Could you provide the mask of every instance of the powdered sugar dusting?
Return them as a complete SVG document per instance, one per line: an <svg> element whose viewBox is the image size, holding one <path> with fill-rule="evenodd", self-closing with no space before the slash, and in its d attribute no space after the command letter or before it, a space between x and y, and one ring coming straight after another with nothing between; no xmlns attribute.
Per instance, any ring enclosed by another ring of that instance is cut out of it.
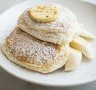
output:
<svg viewBox="0 0 96 90"><path fill-rule="evenodd" d="M38 30L44 30L48 32L48 31L51 32L49 31L54 32L67 32L67 30L69 30L73 25L73 24L77 22L77 19L73 12L66 8L62 7L58 7L58 8L60 11L60 13L58 17L55 21L48 23L40 23L35 21L31 19L29 15L29 10L31 9L26 10L23 14L22 17L28 25L30 28L34 29L34 28Z"/></svg>
<svg viewBox="0 0 96 90"><path fill-rule="evenodd" d="M20 30L16 30L14 31L13 31L9 37L8 36L7 41L8 47L11 53L19 60L26 62L35 63L33 62L37 63L36 62L40 64L41 62L43 63L47 63L50 61L48 60L54 61L54 59L56 56L58 52L58 48L57 50L56 47L52 44L41 41L32 37L26 33Z"/></svg>

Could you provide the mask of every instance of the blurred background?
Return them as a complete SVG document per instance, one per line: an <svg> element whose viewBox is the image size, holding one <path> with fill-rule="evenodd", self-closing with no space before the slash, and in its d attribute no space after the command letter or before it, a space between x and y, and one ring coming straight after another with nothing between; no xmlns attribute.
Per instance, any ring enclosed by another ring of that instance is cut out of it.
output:
<svg viewBox="0 0 96 90"><path fill-rule="evenodd" d="M44 89L49 90L96 90L96 82L94 82L84 85L73 87L63 88L65 87L58 88L52 87L48 87L36 85L23 81L17 78L12 76L12 75L9 74L1 68L0 69L0 90L33 90L31 89L38 90L46 90ZM0 14L6 10L6 9L10 8L10 7L15 5L16 4L20 3L24 1L28 1L26 0L0 0ZM92 1L96 1L96 0L91 0ZM87 0L89 1L91 1L89 0Z"/></svg>

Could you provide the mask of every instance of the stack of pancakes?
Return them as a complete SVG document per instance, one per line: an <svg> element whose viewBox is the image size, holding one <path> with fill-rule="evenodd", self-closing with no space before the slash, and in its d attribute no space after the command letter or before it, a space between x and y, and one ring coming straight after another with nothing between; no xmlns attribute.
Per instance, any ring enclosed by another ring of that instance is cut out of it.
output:
<svg viewBox="0 0 96 90"><path fill-rule="evenodd" d="M82 53L89 58L92 58L92 56L90 56L90 51L93 51L91 50L85 52L88 49L84 48L85 50L81 49L82 47L82 43L79 44L79 46L77 41L80 40L82 41L83 38L79 37L80 35L86 38L88 35L88 38L92 38L91 35L87 34L87 35L81 33L81 28L79 24L78 23L76 16L68 9L60 6L55 5L40 5L42 6L37 6L27 9L19 18L17 24L17 26L13 32L6 38L5 42L2 47L2 50L5 55L13 62L28 69L43 73L48 73L56 70L64 66L66 71L75 69L80 63L82 58ZM86 43L87 43L84 38L83 42ZM81 46L81 48L77 48ZM74 44L75 42L75 46Z"/></svg>

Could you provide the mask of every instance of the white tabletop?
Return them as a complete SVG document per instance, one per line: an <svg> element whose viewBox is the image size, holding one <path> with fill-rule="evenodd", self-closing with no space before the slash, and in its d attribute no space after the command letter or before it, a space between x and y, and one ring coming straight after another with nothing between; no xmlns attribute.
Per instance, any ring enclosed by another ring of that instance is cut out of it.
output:
<svg viewBox="0 0 96 90"><path fill-rule="evenodd" d="M96 82L94 82L84 85L74 87L70 87L64 88L65 87L59 88L47 87L36 85L26 82L14 77L11 75L7 73L7 72L0 68L0 90L33 90L31 89L38 90L46 90L44 89L49 90L59 90L57 89L62 90L78 90L76 89L81 90L96 90ZM1 13L10 7L14 5L23 1L26 1L24 0L0 0L0 13ZM96 1L96 0L91 0L92 1ZM89 0L87 0L89 1L91 1Z"/></svg>

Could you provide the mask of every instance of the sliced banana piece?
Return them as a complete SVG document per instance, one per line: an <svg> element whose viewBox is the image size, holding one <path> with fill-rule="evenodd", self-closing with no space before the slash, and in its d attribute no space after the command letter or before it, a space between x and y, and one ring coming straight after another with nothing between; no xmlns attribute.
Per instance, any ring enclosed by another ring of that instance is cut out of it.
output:
<svg viewBox="0 0 96 90"><path fill-rule="evenodd" d="M69 56L66 63L65 64L65 71L75 70L79 65L82 59L82 53L79 51L75 49L71 48L70 47L70 51Z"/></svg>
<svg viewBox="0 0 96 90"><path fill-rule="evenodd" d="M89 41L90 40L94 40L95 38L95 36L89 32L85 30L87 29L84 28L84 25L80 24L81 25L77 24L77 29L79 30L76 30L77 35L78 35Z"/></svg>
<svg viewBox="0 0 96 90"><path fill-rule="evenodd" d="M75 36L73 40L70 44L70 46L82 52L84 56L85 55L88 59L93 59L94 57L94 53L92 48L88 42L84 39L78 36L76 36L76 38Z"/></svg>
<svg viewBox="0 0 96 90"><path fill-rule="evenodd" d="M38 6L32 7L29 11L30 17L34 20L38 22L46 23L54 21L58 16L59 11L57 7L54 5L45 5L47 6L41 5L43 6Z"/></svg>
<svg viewBox="0 0 96 90"><path fill-rule="evenodd" d="M83 30L79 33L79 37L80 36L87 40L94 40L95 39L94 35L87 31Z"/></svg>

